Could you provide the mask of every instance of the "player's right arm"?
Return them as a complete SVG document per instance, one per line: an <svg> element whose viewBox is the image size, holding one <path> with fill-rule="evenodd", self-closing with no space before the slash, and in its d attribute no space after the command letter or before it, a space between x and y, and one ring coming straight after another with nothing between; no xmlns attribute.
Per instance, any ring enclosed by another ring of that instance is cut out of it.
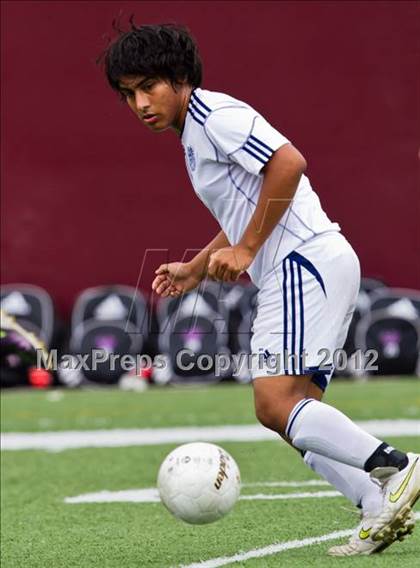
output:
<svg viewBox="0 0 420 568"><path fill-rule="evenodd" d="M229 241L224 232L220 231L213 240L194 257L191 261L184 263L180 262L166 263L161 265L155 272L156 276L152 284L152 288L155 292L163 297L172 296L178 296L191 290L197 287L206 276L209 261L211 254L220 249L231 246Z"/></svg>

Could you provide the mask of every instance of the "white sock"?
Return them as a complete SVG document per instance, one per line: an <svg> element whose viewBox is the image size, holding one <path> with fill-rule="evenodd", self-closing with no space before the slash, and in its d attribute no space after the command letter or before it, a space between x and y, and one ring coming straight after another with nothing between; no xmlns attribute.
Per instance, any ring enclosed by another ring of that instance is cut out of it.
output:
<svg viewBox="0 0 420 568"><path fill-rule="evenodd" d="M382 507L383 496L380 487L371 481L368 473L354 467L333 460L324 456L308 451L304 454L304 462L313 470L320 475L353 503L356 507L361 507L364 512L368 512L374 515L378 514Z"/></svg>
<svg viewBox="0 0 420 568"><path fill-rule="evenodd" d="M341 412L333 407L313 399L304 399L296 404L289 417L285 434L291 439L294 446L300 450L313 452L362 470L367 460L379 446L382 442L360 428Z"/></svg>

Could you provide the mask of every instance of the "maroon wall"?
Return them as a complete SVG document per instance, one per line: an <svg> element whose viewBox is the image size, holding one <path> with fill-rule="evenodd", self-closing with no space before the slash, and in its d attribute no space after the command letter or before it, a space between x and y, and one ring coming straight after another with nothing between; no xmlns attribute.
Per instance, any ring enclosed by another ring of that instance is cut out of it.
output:
<svg viewBox="0 0 420 568"><path fill-rule="evenodd" d="M68 310L76 293L87 286L115 282L135 284L140 274L140 287L149 289L153 268L168 257L164 252L149 253L143 264L144 250L169 248L169 257L176 260L185 248L202 247L217 230L215 222L194 195L184 171L183 153L177 137L169 132L156 137L140 125L107 86L94 61L118 12L135 13L138 23L177 21L189 26L199 42L205 66L204 87L225 91L254 105L304 153L309 165L308 173L330 216L339 222L361 257L364 275L379 275L392 285L420 287L419 263L418 112L416 85L416 41L419 36L419 5L413 2L69 2L16 2L2 2L2 189L2 222L3 282L27 281L43 286L53 294L62 310Z"/></svg>

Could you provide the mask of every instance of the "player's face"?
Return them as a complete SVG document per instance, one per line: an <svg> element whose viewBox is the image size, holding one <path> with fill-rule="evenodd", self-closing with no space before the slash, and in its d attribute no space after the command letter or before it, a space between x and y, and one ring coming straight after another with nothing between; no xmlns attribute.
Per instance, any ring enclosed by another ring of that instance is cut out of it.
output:
<svg viewBox="0 0 420 568"><path fill-rule="evenodd" d="M160 132L169 128L173 128L179 132L182 128L188 106L189 97L191 92L191 87L185 83L173 87L168 81L156 78L137 76L126 76L121 78L119 82L121 94L126 97L126 101L131 109L141 121L153 131Z"/></svg>

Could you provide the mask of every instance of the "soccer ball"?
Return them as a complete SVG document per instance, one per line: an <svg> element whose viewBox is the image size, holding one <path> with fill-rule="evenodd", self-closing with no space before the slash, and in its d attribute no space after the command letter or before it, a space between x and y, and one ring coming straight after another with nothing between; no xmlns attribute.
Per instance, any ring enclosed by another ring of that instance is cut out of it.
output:
<svg viewBox="0 0 420 568"><path fill-rule="evenodd" d="M225 516L233 507L239 497L240 489L240 474L238 466L230 454L220 447L209 443L190 443L178 447L169 454L162 463L159 471L157 484L161 500L167 509L176 517L188 523L195 524L204 524L213 522Z"/></svg>

